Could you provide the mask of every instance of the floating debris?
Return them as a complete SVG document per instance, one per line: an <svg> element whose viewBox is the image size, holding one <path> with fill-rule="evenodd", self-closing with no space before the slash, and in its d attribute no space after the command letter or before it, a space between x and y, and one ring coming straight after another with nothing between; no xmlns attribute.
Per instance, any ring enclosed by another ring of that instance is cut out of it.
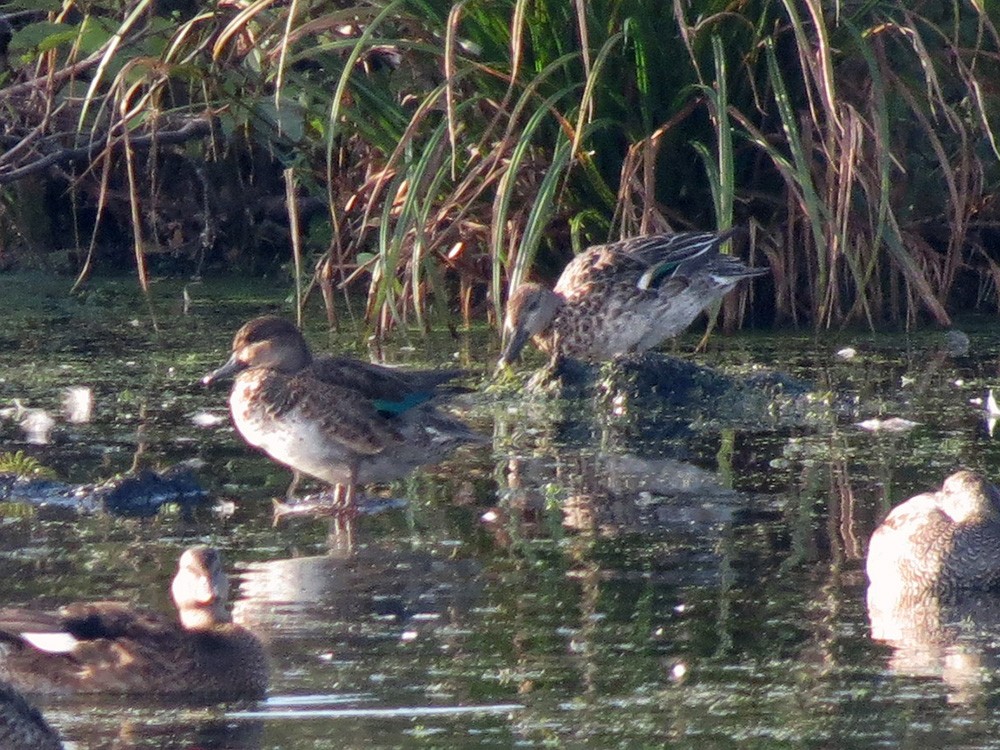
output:
<svg viewBox="0 0 1000 750"><path fill-rule="evenodd" d="M687 665L683 662L676 662L670 670L670 679L674 682L681 682L687 674L688 670Z"/></svg>
<svg viewBox="0 0 1000 750"><path fill-rule="evenodd" d="M1000 408L996 400L993 389L988 389L987 396L985 402L984 409L987 414L994 416L1000 416Z"/></svg>
<svg viewBox="0 0 1000 750"><path fill-rule="evenodd" d="M236 507L235 501L228 499L218 501L212 509L212 511L217 517L222 519L229 518L235 515Z"/></svg>
<svg viewBox="0 0 1000 750"><path fill-rule="evenodd" d="M857 355L857 350L853 347L846 347L836 352L835 356L842 360L849 360L854 359Z"/></svg>
<svg viewBox="0 0 1000 750"><path fill-rule="evenodd" d="M991 387L987 392L985 399L977 398L970 399L969 403L980 408L986 421L988 434L992 438L1000 412L1000 406L997 402L993 389Z"/></svg>
<svg viewBox="0 0 1000 750"><path fill-rule="evenodd" d="M892 417L887 419L874 418L855 423L855 426L868 431L875 432L902 432L907 431L919 425L921 423L897 417Z"/></svg>
<svg viewBox="0 0 1000 750"><path fill-rule="evenodd" d="M225 415L211 413L206 411L200 411L191 416L191 420L196 426L204 428L213 427L218 425L226 420Z"/></svg>
<svg viewBox="0 0 1000 750"><path fill-rule="evenodd" d="M55 420L45 409L24 407L16 398L14 402L18 410L15 418L25 435L25 440L30 444L43 445L51 442L51 433L55 425Z"/></svg>
<svg viewBox="0 0 1000 750"><path fill-rule="evenodd" d="M65 389L63 401L63 417L67 422L77 424L87 423L91 421L93 409L93 392L91 388L86 386L73 386Z"/></svg>

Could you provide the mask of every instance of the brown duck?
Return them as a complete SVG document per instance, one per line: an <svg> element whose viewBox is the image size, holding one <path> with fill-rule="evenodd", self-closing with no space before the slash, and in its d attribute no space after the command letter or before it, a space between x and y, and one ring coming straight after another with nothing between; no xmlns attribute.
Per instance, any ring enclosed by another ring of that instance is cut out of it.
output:
<svg viewBox="0 0 1000 750"><path fill-rule="evenodd" d="M683 332L701 312L718 301L742 280L768 273L768 268L749 268L737 258L719 250L737 231L733 229L721 232L684 232L631 238L618 242L587 248L566 266L552 290L535 283L523 283L513 291L507 303L504 330L505 346L499 363L511 365L529 339L549 355L599 362L623 355L640 354Z"/></svg>
<svg viewBox="0 0 1000 750"><path fill-rule="evenodd" d="M986 589L1000 586L1000 490L977 473L963 469L947 477L939 490L916 495L893 509L872 535L867 556L866 566L871 585L869 596L893 597L902 593L924 591L942 592L959 589Z"/></svg>
<svg viewBox="0 0 1000 750"><path fill-rule="evenodd" d="M226 608L228 585L219 551L209 546L194 546L183 552L170 590L180 617L176 620L115 602L73 603L53 613L28 610L0 610L0 677L25 692L52 693L96 692L193 696L212 699L261 698L267 689L268 667L264 647L255 635L231 621Z"/></svg>
<svg viewBox="0 0 1000 750"><path fill-rule="evenodd" d="M234 376L229 405L233 420L244 440L295 471L295 480L287 493L291 496L301 472L334 485L333 507L352 508L357 484L398 480L419 466L439 462L462 443L486 442L484 438L459 420L436 409L439 399L460 389L445 385L463 372L456 370L403 370L363 362L346 357L314 357L299 329L291 322L275 316L261 316L246 323L235 333L230 360L202 379L206 385Z"/></svg>

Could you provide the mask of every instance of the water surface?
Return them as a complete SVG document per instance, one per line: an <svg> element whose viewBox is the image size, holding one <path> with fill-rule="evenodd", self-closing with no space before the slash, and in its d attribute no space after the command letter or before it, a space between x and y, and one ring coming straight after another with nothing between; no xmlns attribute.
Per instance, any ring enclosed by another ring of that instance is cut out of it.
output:
<svg viewBox="0 0 1000 750"><path fill-rule="evenodd" d="M835 407L806 419L726 422L725 411L678 425L661 412L608 414L590 403L556 404L523 399L511 388L485 393L497 347L487 332L397 337L380 349L385 361L413 366L465 366L477 391L458 404L465 417L494 440L373 493L406 500L405 507L358 519L349 531L321 518L272 523L271 499L283 495L290 474L241 442L228 423L225 390L205 390L197 381L226 357L232 333L244 319L266 311L288 312L283 291L270 286L191 285L187 315L179 282L157 284L153 315L127 278L70 299L59 281L40 287L21 279L1 279L14 299L0 341L0 409L19 402L58 415L66 387L87 386L94 392L93 420L78 425L58 418L49 443L32 445L11 419L0 421L0 452L24 451L69 483L93 482L143 465L160 468L191 459L212 500L191 517L169 508L147 520L48 512L7 504L0 527L0 605L56 605L76 599L122 599L169 611L167 585L180 550L197 541L218 545L235 577L234 614L268 641L273 659L270 696L265 702L204 707L112 698L44 699L42 709L67 740L82 748L627 747L1000 747L995 716L998 622L988 601L970 610L921 612L914 623L875 622L878 631L907 633L893 645L872 639L862 562L868 535L885 510L964 465L1000 479L997 445L971 400L998 383L1000 340L978 321L967 321L972 353L956 357L941 352L942 334L821 336L793 333L713 338L708 352L694 355L695 334L678 342L677 355L738 375L769 367L809 381ZM350 326L329 335L317 313L307 329L314 347L369 356L368 343ZM855 421L898 416L920 423L904 433L865 431ZM850 360L836 356L848 344L858 351Z"/></svg>

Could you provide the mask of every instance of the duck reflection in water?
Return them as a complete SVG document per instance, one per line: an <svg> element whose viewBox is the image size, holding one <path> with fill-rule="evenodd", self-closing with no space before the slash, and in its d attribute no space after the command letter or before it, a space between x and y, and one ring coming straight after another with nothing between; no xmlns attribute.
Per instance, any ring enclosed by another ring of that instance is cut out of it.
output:
<svg viewBox="0 0 1000 750"><path fill-rule="evenodd" d="M548 453L511 457L505 466L508 486L500 504L483 516L499 544L508 545L520 539L560 533L550 526L556 522L563 531L612 538L636 534L667 535L684 543L676 545L677 554L693 565L672 564L671 576L695 576L699 585L716 579L718 568L714 544L732 523L735 515L749 504L747 496L725 485L717 474L685 462L667 457L645 457L632 454L563 449ZM553 490L559 488L557 517L553 519Z"/></svg>
<svg viewBox="0 0 1000 750"><path fill-rule="evenodd" d="M79 693L106 693L168 695L209 700L264 697L268 682L268 662L263 645L253 633L232 622L227 610L228 583L218 550L205 546L194 546L183 552L170 590L178 612L177 620L115 602L76 603L52 613L23 609L0 609L0 676L26 692L58 694Z"/></svg>
<svg viewBox="0 0 1000 750"><path fill-rule="evenodd" d="M463 390L446 384L462 374L461 370L405 371L342 357L314 358L300 330L290 322L272 315L249 320L234 336L231 358L221 367L202 378L205 385L236 376L229 400L233 421L243 438L295 472L287 494L291 498L302 473L329 483L335 489L329 505L332 509L353 509L357 484L391 481L405 476L419 466L439 462L460 444L485 442L485 438L457 419L440 412L435 405L443 397Z"/></svg>
<svg viewBox="0 0 1000 750"><path fill-rule="evenodd" d="M364 661L381 644L402 638L405 632L414 637L451 638L453 632L470 632L471 611L482 597L481 565L477 560L451 556L449 548L435 549L432 543L413 549L368 543L355 550L336 549L328 553L251 562L242 573L239 600L234 603L234 618L265 639L277 661L275 673L280 681L286 675L295 676L290 684L275 684L273 691L301 690L301 674L314 668L318 650L323 654L334 648L338 659Z"/></svg>
<svg viewBox="0 0 1000 750"><path fill-rule="evenodd" d="M127 704L102 702L99 716L94 716L93 704L83 706L84 716L73 716L66 724L63 732L68 748L130 750L260 750L264 747L264 721L257 719L242 719L235 721L222 712L211 708L201 711L164 712L162 701L137 701L132 696ZM58 710L51 713L55 723L75 706L59 701ZM34 746L18 746L18 750L34 750ZM7 750L4 746L0 744L0 750Z"/></svg>
<svg viewBox="0 0 1000 750"><path fill-rule="evenodd" d="M872 535L866 561L869 584L867 599L872 637L893 646L890 667L906 674L939 676L956 689L952 699L965 702L981 692L986 674L1000 665L1000 657L994 644L1000 624L1000 515L1000 490L974 471L961 470L946 478L940 490L919 494L894 508Z"/></svg>

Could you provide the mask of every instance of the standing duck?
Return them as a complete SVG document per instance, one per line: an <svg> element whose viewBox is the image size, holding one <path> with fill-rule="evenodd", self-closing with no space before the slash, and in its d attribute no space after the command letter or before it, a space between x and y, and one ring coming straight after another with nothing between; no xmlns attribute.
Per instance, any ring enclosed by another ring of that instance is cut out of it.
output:
<svg viewBox="0 0 1000 750"><path fill-rule="evenodd" d="M209 546L194 546L182 553L170 591L179 615L177 620L115 602L75 603L54 612L0 609L0 677L22 691L42 693L77 693L170 694L212 699L261 698L268 685L268 666L265 648L254 634L232 622L226 608L228 585L219 551Z"/></svg>
<svg viewBox="0 0 1000 750"><path fill-rule="evenodd" d="M723 232L687 232L646 236L590 248L574 258L564 269L553 290L532 282L519 285L507 302L504 329L505 344L500 364L513 363L530 337L544 353L589 361L605 361L620 355L641 353L684 331L703 310L719 300L741 280L767 273L767 268L751 268L735 257L719 252L719 248L738 231L734 228Z"/></svg>
<svg viewBox="0 0 1000 750"><path fill-rule="evenodd" d="M866 567L870 583L869 600L926 592L937 593L965 589L988 589L1000 585L1000 489L975 472L962 470L947 477L940 490L920 494L895 507L873 533L869 544Z"/></svg>
<svg viewBox="0 0 1000 750"><path fill-rule="evenodd" d="M236 375L229 401L233 421L243 438L295 472L290 495L301 472L334 485L333 507L352 508L357 484L389 481L403 477L419 465L438 463L460 444L485 440L461 421L439 412L432 401L450 390L443 385L461 374L461 370L426 371L404 371L343 357L313 357L298 327L283 318L263 315L248 322L237 331L232 346L232 357L221 367L203 378L205 385Z"/></svg>

